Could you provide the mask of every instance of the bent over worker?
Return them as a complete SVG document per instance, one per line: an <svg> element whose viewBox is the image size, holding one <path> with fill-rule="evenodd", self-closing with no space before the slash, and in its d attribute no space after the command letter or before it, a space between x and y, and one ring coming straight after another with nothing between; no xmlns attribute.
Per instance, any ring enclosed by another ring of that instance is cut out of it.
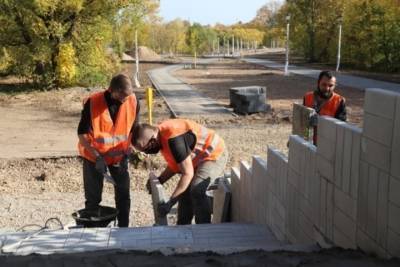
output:
<svg viewBox="0 0 400 267"><path fill-rule="evenodd" d="M329 71L322 71L319 75L317 85L317 89L306 93L303 99L303 105L314 109L318 115L325 116L329 116L343 121L347 121L347 114L346 107L345 98L338 94L334 92L336 85L336 77ZM318 143L317 142L317 135L316 120L312 126L314 126L314 144Z"/></svg>
<svg viewBox="0 0 400 267"><path fill-rule="evenodd" d="M134 127L138 125L139 109L139 104L133 91L132 85L128 76L120 74L112 78L108 90L96 93L90 96L86 101L82 110L81 119L78 128L78 134L79 140L78 147L80 155L83 159L83 174L85 197L85 209L98 209L101 200L104 176L110 180L114 185L116 207L118 211L117 221L119 227L128 227L129 223L130 201L130 180L128 170L128 161L127 156L130 152L131 138Z"/></svg>
<svg viewBox="0 0 400 267"><path fill-rule="evenodd" d="M138 127L133 139L134 146L139 150L147 154L155 154L160 151L168 165L158 178L161 184L165 183L169 179L174 175L180 173L180 179L169 201L158 206L159 215L163 216L167 214L175 203L179 201L178 206L178 216L177 225L190 224L194 215L196 224L207 223L211 223L211 204L206 192L208 185L223 173L225 167L228 159L228 153L222 138L213 131L192 121L183 119L171 119L160 123L157 127L146 124L142 124Z"/></svg>

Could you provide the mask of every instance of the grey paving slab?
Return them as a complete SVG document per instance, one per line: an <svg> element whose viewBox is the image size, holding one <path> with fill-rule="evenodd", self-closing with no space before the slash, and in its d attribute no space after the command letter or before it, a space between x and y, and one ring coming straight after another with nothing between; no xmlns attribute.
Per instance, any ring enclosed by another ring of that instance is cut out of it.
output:
<svg viewBox="0 0 400 267"><path fill-rule="evenodd" d="M19 233L2 233L0 237L9 236L7 245L3 243L0 254L23 255L27 255L33 253L43 254L64 253L71 253L89 251L113 249L155 251L188 252L213 251L219 253L229 253L252 249L261 249L270 251L279 250L288 244L276 240L273 234L266 226L262 225L230 223L212 224L177 226L164 226L133 228L105 228L73 229L58 231L48 230L38 233L33 232Z"/></svg>
<svg viewBox="0 0 400 267"><path fill-rule="evenodd" d="M184 82L174 77L171 73L184 67L184 64L178 64L152 70L147 73L153 84L164 99L175 117L187 115L203 115L221 113L230 113L230 111L218 103L214 100L203 95ZM208 63L216 59L201 60L199 63Z"/></svg>
<svg viewBox="0 0 400 267"><path fill-rule="evenodd" d="M367 88L378 88L391 91L400 92L400 84L375 80L361 77L343 74L337 73L336 75L338 84L364 90ZM321 70L317 69L312 69L301 67L294 65L289 65L289 72L291 73L309 77L317 79L319 74ZM277 69L284 70L284 64L283 64L268 60L255 58L244 58L243 60L248 61L246 62L262 65L271 68Z"/></svg>

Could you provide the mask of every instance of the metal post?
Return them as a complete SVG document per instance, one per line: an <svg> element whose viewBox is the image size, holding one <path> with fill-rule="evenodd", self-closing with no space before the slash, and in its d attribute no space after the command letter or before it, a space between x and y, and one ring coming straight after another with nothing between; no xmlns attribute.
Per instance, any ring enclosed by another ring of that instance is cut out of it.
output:
<svg viewBox="0 0 400 267"><path fill-rule="evenodd" d="M287 23L286 36L286 55L285 66L284 75L287 76L289 75L289 69L288 71L289 63L289 39L290 19L290 15L286 16Z"/></svg>
<svg viewBox="0 0 400 267"><path fill-rule="evenodd" d="M232 57L235 51L235 39L233 35L232 38Z"/></svg>
<svg viewBox="0 0 400 267"><path fill-rule="evenodd" d="M337 59L336 72L338 72L340 67L341 51L341 43L342 27L342 23L340 23L339 28L338 45Z"/></svg>
<svg viewBox="0 0 400 267"><path fill-rule="evenodd" d="M217 51L219 57L220 55L220 40L221 39L217 38Z"/></svg>
<svg viewBox="0 0 400 267"><path fill-rule="evenodd" d="M136 88L140 88L141 87L139 81L139 60L138 43L138 34L136 29L135 32L135 56L136 68L134 77L134 81Z"/></svg>

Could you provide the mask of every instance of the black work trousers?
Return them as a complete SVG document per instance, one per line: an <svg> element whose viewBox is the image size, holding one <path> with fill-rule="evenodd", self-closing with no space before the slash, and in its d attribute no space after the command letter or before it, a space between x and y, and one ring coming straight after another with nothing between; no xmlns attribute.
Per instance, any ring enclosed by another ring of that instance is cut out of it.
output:
<svg viewBox="0 0 400 267"><path fill-rule="evenodd" d="M118 210L118 214L117 218L119 227L128 227L129 223L130 203L130 180L128 170L128 161L125 157L118 165L109 165L108 167L112 176L116 183L114 187L116 208ZM85 209L94 209L98 207L102 199L103 184L104 176L95 169L95 163L83 158L83 174L85 197Z"/></svg>
<svg viewBox="0 0 400 267"><path fill-rule="evenodd" d="M206 195L206 191L210 183L213 183L217 177L223 174L226 165L229 157L227 149L225 149L221 156L215 161L206 161L200 164L195 170L195 174L191 183L187 190L180 196L178 204L178 215L177 224L180 225L191 224L193 217L195 218L195 223L200 224L211 223L211 203L210 198Z"/></svg>

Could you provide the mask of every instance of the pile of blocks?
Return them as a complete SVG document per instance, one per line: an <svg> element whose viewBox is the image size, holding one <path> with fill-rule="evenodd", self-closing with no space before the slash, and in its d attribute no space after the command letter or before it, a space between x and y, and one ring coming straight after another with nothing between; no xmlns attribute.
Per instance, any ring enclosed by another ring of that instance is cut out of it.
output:
<svg viewBox="0 0 400 267"><path fill-rule="evenodd" d="M386 258L394 256L400 257L400 94L377 89L368 89L366 93L364 109L364 125L362 129L329 117L320 117L318 121L318 147L293 134L289 140L289 154L288 158L277 150L268 147L268 161L254 155L251 165L242 161L240 169L232 168L231 187L232 195L231 214L234 222L248 222L267 225L280 241L288 241L294 244L306 244L320 242L321 238L334 245L346 248L359 248Z"/></svg>

